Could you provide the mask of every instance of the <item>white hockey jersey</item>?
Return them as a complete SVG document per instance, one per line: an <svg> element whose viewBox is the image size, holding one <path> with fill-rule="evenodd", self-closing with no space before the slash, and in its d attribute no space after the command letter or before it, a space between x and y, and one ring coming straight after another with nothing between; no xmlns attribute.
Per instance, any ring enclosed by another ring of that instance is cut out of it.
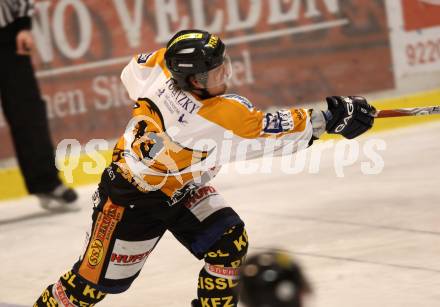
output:
<svg viewBox="0 0 440 307"><path fill-rule="evenodd" d="M280 155L285 145L291 145L289 154L306 147L312 137L312 127L308 110L294 108L268 113L257 110L248 99L232 93L207 99L201 99L191 92L183 91L177 87L164 62L164 48L151 53L136 55L123 70L121 79L131 99L135 101L132 118L125 132L116 145L113 154L113 163L118 166L118 171L141 191L146 192L159 189L172 199L183 187L193 184L205 183L217 172L222 164L232 161L253 159L267 154Z"/></svg>

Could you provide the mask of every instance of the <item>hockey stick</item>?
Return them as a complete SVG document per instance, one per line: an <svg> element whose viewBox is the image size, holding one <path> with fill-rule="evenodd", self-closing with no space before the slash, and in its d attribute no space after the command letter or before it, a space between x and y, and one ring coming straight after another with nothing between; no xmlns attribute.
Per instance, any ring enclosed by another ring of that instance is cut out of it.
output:
<svg viewBox="0 0 440 307"><path fill-rule="evenodd" d="M405 108L400 109L384 110L377 110L375 114L374 113L374 117L378 118L399 117L406 116L410 116L429 115L440 114L440 106L431 106L429 107Z"/></svg>

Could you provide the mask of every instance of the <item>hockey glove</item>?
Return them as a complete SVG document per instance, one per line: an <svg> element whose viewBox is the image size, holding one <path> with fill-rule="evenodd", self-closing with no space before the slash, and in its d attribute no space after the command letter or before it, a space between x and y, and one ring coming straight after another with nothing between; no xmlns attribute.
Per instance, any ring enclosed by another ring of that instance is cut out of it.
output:
<svg viewBox="0 0 440 307"><path fill-rule="evenodd" d="M328 110L325 114L327 119L326 130L330 134L340 134L348 139L352 139L362 134L371 128L374 122L374 118L375 108L369 104L364 97L356 96L331 96L326 98L328 106Z"/></svg>

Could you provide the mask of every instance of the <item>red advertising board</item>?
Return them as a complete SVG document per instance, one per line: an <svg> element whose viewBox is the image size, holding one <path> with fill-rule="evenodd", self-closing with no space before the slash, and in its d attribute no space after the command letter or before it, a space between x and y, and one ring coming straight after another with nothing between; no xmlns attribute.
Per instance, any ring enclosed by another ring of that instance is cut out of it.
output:
<svg viewBox="0 0 440 307"><path fill-rule="evenodd" d="M406 31L418 30L435 26L440 26L440 0L402 0L402 7L404 22L404 26Z"/></svg>
<svg viewBox="0 0 440 307"><path fill-rule="evenodd" d="M48 108L48 114L55 144L66 138L74 138L83 143L95 138L106 139L116 138L124 129L129 117L131 104L119 80L119 74L132 55L141 52L148 52L163 46L176 31L183 28L201 28L220 34L227 44L234 70L230 91L246 96L259 108L293 105L322 100L329 95L345 95L366 93L394 87L391 66L391 57L385 9L382 1L359 0L355 1L323 0L295 1L273 0L217 0L213 1L195 0L121 0L103 1L81 0L42 0L37 2L36 15L33 29L37 44L37 51L34 60L40 83ZM10 143L5 141L0 148L0 159L14 155ZM5 123L0 120L0 136L3 141L9 138Z"/></svg>

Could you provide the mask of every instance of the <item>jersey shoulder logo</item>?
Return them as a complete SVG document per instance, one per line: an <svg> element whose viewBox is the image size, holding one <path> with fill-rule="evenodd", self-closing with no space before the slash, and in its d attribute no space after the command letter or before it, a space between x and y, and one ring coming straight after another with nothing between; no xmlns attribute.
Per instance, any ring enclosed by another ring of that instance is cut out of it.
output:
<svg viewBox="0 0 440 307"><path fill-rule="evenodd" d="M151 56L152 53L147 53L149 54L143 53L142 53L138 55L137 62L139 64L145 64L150 56Z"/></svg>
<svg viewBox="0 0 440 307"><path fill-rule="evenodd" d="M242 96L235 94L224 94L226 95L222 95L222 97L236 101L241 104L247 108L251 111L255 110L254 109L254 107L252 103L246 98Z"/></svg>

